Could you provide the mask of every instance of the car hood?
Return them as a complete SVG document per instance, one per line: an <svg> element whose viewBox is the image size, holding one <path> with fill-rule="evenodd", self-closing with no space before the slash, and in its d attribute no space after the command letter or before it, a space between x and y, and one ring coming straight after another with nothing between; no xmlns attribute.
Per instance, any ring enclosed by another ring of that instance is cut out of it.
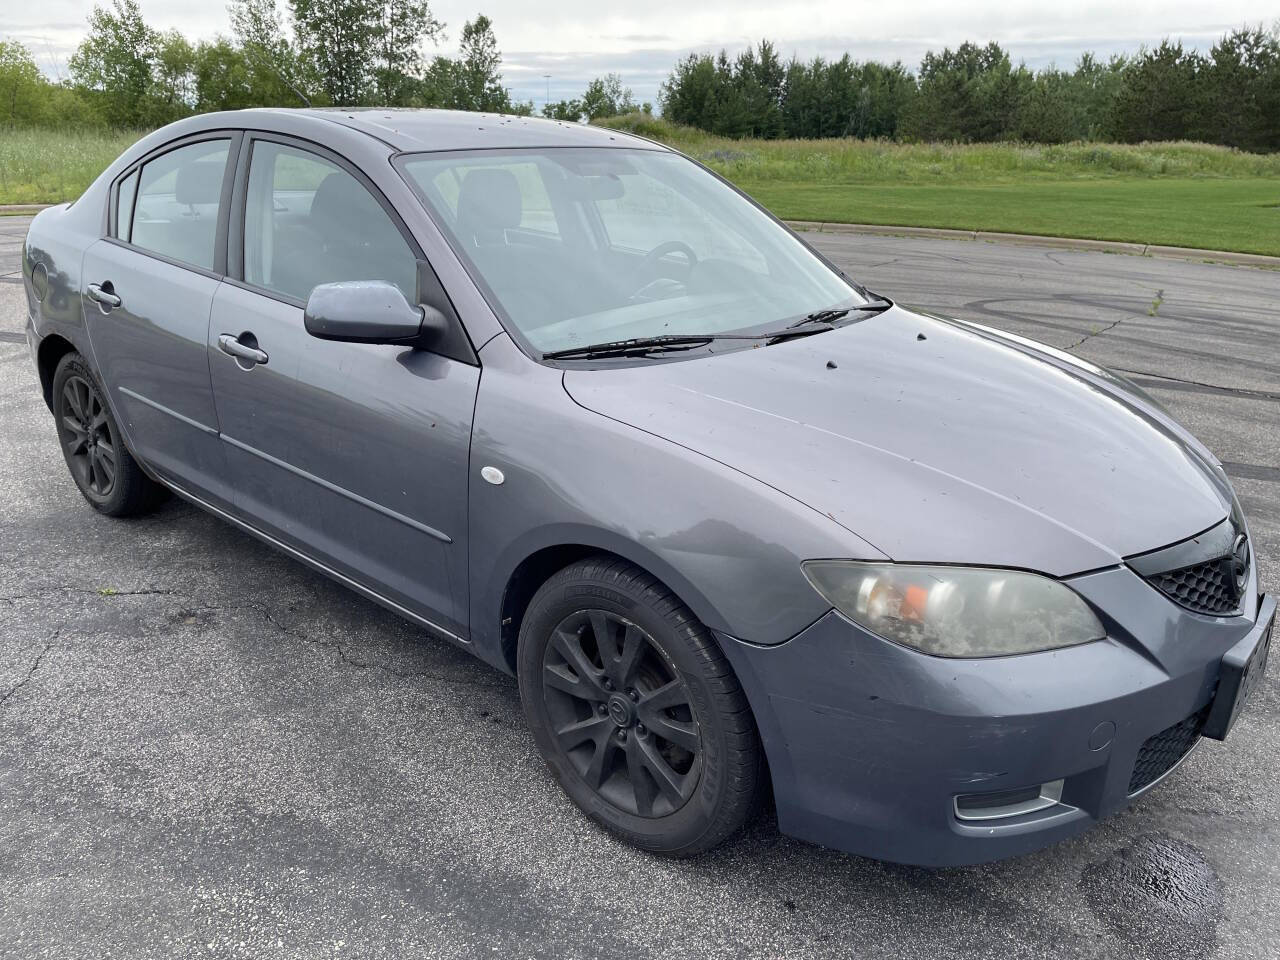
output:
<svg viewBox="0 0 1280 960"><path fill-rule="evenodd" d="M565 370L564 387L575 401L590 410L690 448L779 489L837 522L893 560L1021 567L1061 576L1112 565L1119 559L1193 536L1229 514L1232 493L1207 452L1152 402L1122 381L1058 351L972 325L894 308L837 330L779 344L671 362Z"/></svg>

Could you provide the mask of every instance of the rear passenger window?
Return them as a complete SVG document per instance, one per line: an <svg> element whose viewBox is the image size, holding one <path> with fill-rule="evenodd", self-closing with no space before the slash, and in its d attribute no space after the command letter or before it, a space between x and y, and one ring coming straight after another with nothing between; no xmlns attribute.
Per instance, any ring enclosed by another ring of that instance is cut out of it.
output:
<svg viewBox="0 0 1280 960"><path fill-rule="evenodd" d="M170 151L145 164L141 170L130 241L137 246L207 270L214 269L216 232L223 179L231 140L201 141Z"/></svg>
<svg viewBox="0 0 1280 960"><path fill-rule="evenodd" d="M317 284L353 280L385 280L397 285L411 303L416 299L416 261L412 250L389 215L361 182L339 166L312 153L262 139L253 143L245 213L244 268L246 282L304 301Z"/></svg>

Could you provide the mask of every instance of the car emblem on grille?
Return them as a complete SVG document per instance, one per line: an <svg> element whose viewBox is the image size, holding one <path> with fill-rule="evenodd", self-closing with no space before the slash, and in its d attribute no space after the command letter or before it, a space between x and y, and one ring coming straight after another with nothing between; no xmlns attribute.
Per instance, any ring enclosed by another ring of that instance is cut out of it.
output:
<svg viewBox="0 0 1280 960"><path fill-rule="evenodd" d="M1239 533L1234 541L1230 558L1230 570L1237 600L1243 596L1246 588L1250 561L1250 547L1247 537L1244 533Z"/></svg>

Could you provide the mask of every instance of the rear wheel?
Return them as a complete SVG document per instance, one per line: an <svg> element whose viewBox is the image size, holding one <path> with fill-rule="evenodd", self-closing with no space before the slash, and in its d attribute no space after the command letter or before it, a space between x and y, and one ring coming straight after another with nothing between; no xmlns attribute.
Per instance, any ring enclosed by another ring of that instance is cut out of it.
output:
<svg viewBox="0 0 1280 960"><path fill-rule="evenodd" d="M754 808L762 769L756 729L740 685L709 632L667 588L644 572L620 560L602 557L583 560L554 575L535 595L523 620L519 643L519 676L522 701L538 747L563 788L587 815L631 843L651 851L676 856L693 856L714 846L742 827Z"/></svg>
<svg viewBox="0 0 1280 960"><path fill-rule="evenodd" d="M155 506L164 497L164 489L146 476L125 447L117 425L93 374L81 354L70 352L62 358L55 372L52 387L53 412L61 448L69 470L80 492L93 508L106 515L120 517L141 513Z"/></svg>

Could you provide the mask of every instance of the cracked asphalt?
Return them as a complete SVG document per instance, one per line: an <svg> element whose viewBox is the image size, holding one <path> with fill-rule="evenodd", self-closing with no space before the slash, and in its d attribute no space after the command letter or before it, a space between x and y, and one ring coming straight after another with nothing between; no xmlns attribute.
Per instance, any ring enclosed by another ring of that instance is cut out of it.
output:
<svg viewBox="0 0 1280 960"><path fill-rule="evenodd" d="M884 865L782 838L765 810L742 837L696 862L666 862L631 851L584 822L553 785L525 732L515 682L176 499L143 521L117 522L91 513L68 478L20 331L24 313L16 259L27 219L0 217L0 957L536 957L1191 958L1276 956L1280 928L1279 705L1275 680L1265 682L1227 744L1205 743L1168 782L1087 834L1038 854L983 867L936 872ZM827 254L874 289L913 305L1007 328L1130 372L1224 458L1250 518L1265 587L1276 588L1280 549L1280 274L1255 269L964 241L809 235Z"/></svg>

